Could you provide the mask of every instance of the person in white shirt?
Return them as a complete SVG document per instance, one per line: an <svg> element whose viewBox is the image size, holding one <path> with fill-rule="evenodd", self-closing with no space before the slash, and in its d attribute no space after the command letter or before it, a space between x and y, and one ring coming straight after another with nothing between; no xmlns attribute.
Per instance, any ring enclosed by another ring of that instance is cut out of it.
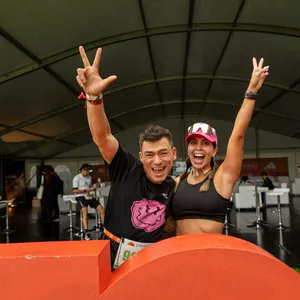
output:
<svg viewBox="0 0 300 300"><path fill-rule="evenodd" d="M73 182L73 192L76 196L76 199L80 206L82 211L82 219L84 230L84 236L85 240L91 240L91 235L87 232L88 226L88 218L87 220L88 211L87 209L88 205L93 208L96 209L100 216L102 223L104 222L104 209L102 205L94 198L89 193L97 188L92 187L92 179L89 174L91 170L90 166L86 163L81 166L79 174L74 177Z"/></svg>

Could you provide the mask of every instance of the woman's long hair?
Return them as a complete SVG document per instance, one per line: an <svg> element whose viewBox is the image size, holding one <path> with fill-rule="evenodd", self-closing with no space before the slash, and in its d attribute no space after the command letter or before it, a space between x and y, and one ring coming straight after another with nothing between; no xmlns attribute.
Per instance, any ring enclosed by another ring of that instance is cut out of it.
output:
<svg viewBox="0 0 300 300"><path fill-rule="evenodd" d="M199 190L201 192L208 191L210 186L210 182L213 178L215 174L217 169L217 165L214 159L214 157L212 157L210 162L210 166L211 168L204 178L204 181L208 176L208 178L201 186ZM188 171L192 166L189 156L186 160L186 169L179 177L179 181L176 186L176 190L181 180L186 176L187 176ZM214 148L217 146L215 145L217 144L213 143Z"/></svg>

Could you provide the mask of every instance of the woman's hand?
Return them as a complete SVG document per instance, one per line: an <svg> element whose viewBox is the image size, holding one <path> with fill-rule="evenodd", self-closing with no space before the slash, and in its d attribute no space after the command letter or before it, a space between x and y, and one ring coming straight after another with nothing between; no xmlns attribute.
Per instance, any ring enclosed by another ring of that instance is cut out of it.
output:
<svg viewBox="0 0 300 300"><path fill-rule="evenodd" d="M258 91L261 87L264 81L269 74L268 72L269 68L269 66L267 66L263 67L264 60L265 59L261 58L259 63L257 66L257 61L255 57L253 57L253 70L252 75L247 92L253 92L257 93Z"/></svg>

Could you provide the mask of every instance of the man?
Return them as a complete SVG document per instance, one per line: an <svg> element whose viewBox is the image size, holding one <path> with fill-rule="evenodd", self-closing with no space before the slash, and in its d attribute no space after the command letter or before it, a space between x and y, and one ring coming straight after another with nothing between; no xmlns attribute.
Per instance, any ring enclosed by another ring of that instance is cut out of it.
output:
<svg viewBox="0 0 300 300"><path fill-rule="evenodd" d="M87 232L88 228L88 222L87 218L88 214L88 204L92 208L96 209L100 216L102 223L104 220L104 209L97 200L90 195L89 192L93 191L97 188L92 187L92 179L89 174L91 170L89 165L85 163L81 166L79 174L74 177L73 182L73 192L76 196L76 199L80 206L82 211L82 219L84 230L84 240L91 240L91 235Z"/></svg>
<svg viewBox="0 0 300 300"><path fill-rule="evenodd" d="M52 221L58 222L59 220L59 214L60 214L58 202L58 195L63 195L63 182L55 171L53 167L51 166L49 166L48 170L53 178L54 183L55 181L56 188L58 193L56 197L52 199L54 200L51 204L51 210L55 211L54 212L54 220Z"/></svg>
<svg viewBox="0 0 300 300"><path fill-rule="evenodd" d="M80 53L84 65L84 69L77 69L77 81L86 93L88 121L93 138L109 168L112 183L105 214L104 231L106 239L110 239L111 245L111 262L115 269L131 255L152 243L156 242L160 239L168 213L168 205L174 191L175 182L169 175L172 168L173 161L176 157L176 150L173 144L171 133L166 129L159 126L148 126L140 136L139 141L140 147L139 160L133 155L124 151L112 133L104 109L102 93L107 86L117 78L113 75L103 80L98 73L101 53L101 49L98 49L92 67L90 64L83 47L79 47Z"/></svg>
<svg viewBox="0 0 300 300"><path fill-rule="evenodd" d="M268 177L266 172L263 172L262 175L263 180L263 184L262 187L268 187L269 191L270 190L274 189L274 186L270 178Z"/></svg>
<svg viewBox="0 0 300 300"><path fill-rule="evenodd" d="M43 178L43 192L41 201L42 217L43 220L51 220L55 222L59 222L59 214L58 195L62 193L62 181L59 176L55 173L54 168L49 165L44 167L42 172ZM54 212L54 217L52 216Z"/></svg>

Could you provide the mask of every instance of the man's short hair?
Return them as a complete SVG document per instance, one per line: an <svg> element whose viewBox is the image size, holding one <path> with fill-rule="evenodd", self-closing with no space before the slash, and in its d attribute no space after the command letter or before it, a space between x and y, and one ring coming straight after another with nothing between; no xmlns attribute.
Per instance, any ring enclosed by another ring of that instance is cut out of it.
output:
<svg viewBox="0 0 300 300"><path fill-rule="evenodd" d="M268 173L264 172L260 175L263 176L267 176L267 174Z"/></svg>
<svg viewBox="0 0 300 300"><path fill-rule="evenodd" d="M90 170L91 168L91 166L89 164L85 163L80 167L79 171L80 169L80 171L84 169L86 170Z"/></svg>
<svg viewBox="0 0 300 300"><path fill-rule="evenodd" d="M148 125L142 133L140 133L139 138L139 145L141 150L144 141L152 142L156 142L163 138L167 138L172 147L173 147L173 140L171 132L167 129L157 125Z"/></svg>

